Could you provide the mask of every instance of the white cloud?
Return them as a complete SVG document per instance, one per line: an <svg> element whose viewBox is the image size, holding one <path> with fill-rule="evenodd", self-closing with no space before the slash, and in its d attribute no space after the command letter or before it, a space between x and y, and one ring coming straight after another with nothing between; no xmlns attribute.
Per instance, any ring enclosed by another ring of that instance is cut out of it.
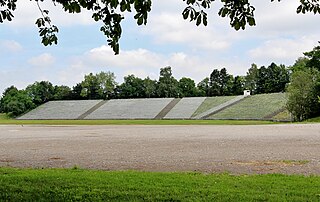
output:
<svg viewBox="0 0 320 202"><path fill-rule="evenodd" d="M143 34L153 37L156 44L181 44L193 49L197 49L209 51L218 51L225 50L229 48L232 42L229 34L222 34L216 27L212 26L205 27L201 26L197 27L194 22L189 22L183 19L180 13L170 13L162 12L164 13L156 14L151 16L150 22L147 26L143 28Z"/></svg>
<svg viewBox="0 0 320 202"><path fill-rule="evenodd" d="M162 59L159 55L149 51L145 49L140 49L127 51L121 50L119 55L114 55L114 52L109 46L103 45L100 47L92 49L85 54L85 55L91 64L92 63L98 65L103 66L107 63L110 67L115 65L120 68L126 68L144 66L148 66L151 68L155 67L155 65L161 61L162 61Z"/></svg>
<svg viewBox="0 0 320 202"><path fill-rule="evenodd" d="M36 67L39 67L44 68L52 66L55 62L55 58L50 54L48 53L44 53L40 55L39 56L33 57L32 58L28 60L28 63Z"/></svg>
<svg viewBox="0 0 320 202"><path fill-rule="evenodd" d="M7 52L15 53L23 50L23 48L17 41L11 40L3 40L5 41L0 41L0 46L1 50L5 50Z"/></svg>
<svg viewBox="0 0 320 202"><path fill-rule="evenodd" d="M259 62L264 62L268 63L268 61L270 62L285 63L292 63L299 57L303 56L303 52L309 51L310 50L317 44L315 39L312 37L301 37L303 38L291 39L279 39L269 40L265 42L260 46L248 51L248 55Z"/></svg>
<svg viewBox="0 0 320 202"><path fill-rule="evenodd" d="M54 24L58 26L65 26L84 25L93 24L94 22L91 17L92 13L84 9L80 14L70 14L64 11L60 5L61 4L54 5L52 1L48 1L42 2L39 1L42 10L49 10L49 16ZM35 1L17 1L17 8L14 12L14 18L12 22L6 23L11 26L20 27L25 27L36 26L35 22L37 18L42 17L37 5Z"/></svg>
<svg viewBox="0 0 320 202"><path fill-rule="evenodd" d="M284 35L305 35L310 32L320 32L320 27L314 23L320 20L320 15L315 15L311 13L303 14L297 14L296 10L299 5L299 1L284 1L278 2L276 1L272 3L265 1L255 0L256 12L257 27L257 31L263 35L260 36L266 37Z"/></svg>
<svg viewBox="0 0 320 202"><path fill-rule="evenodd" d="M72 75L80 75L82 80L83 75L91 72L96 73L100 71L111 71L115 73L118 82L122 82L122 77L132 74L141 78L144 78L148 76L153 79L158 79L160 68L171 66L173 70L173 74L178 80L182 77L188 77L193 79L197 82L210 75L211 71L215 68L221 68L226 67L231 74L244 74L246 71L241 70L241 66L249 67L250 64L237 60L221 59L219 60L215 57L210 56L205 58L184 52L171 52L167 54L157 53L146 49L126 50L120 50L120 54L114 57L114 54L110 47L104 45L92 49L82 55L78 56L72 60L68 68L63 71L63 78L67 78Z"/></svg>

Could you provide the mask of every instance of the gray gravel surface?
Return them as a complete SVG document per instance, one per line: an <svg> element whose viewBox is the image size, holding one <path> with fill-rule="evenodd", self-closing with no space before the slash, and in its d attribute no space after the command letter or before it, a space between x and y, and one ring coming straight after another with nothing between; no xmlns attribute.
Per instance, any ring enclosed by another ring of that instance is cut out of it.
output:
<svg viewBox="0 0 320 202"><path fill-rule="evenodd" d="M60 167L69 168L75 165L82 168L112 170L172 171L228 172L237 174L248 173L279 173L320 174L320 124L291 124L286 125L236 126L4 126L0 126L0 166L27 167Z"/></svg>

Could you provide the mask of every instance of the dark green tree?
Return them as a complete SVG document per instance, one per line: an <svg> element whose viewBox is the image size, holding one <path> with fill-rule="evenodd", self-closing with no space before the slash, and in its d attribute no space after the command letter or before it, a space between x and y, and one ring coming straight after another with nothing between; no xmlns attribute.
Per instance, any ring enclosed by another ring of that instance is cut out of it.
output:
<svg viewBox="0 0 320 202"><path fill-rule="evenodd" d="M81 96L82 88L82 87L81 83L77 83L76 85L72 87L71 98L73 100L80 100L85 99L85 98Z"/></svg>
<svg viewBox="0 0 320 202"><path fill-rule="evenodd" d="M91 73L87 75L84 76L84 80L81 83L81 91L80 96L87 99L109 99L115 96L115 88L117 84L115 80L116 77L115 77L114 73L107 71L109 72L102 72L95 74ZM80 88L79 85L78 88Z"/></svg>
<svg viewBox="0 0 320 202"><path fill-rule="evenodd" d="M227 72L226 68L222 68L220 71L220 94L225 96L230 95L231 95L232 91L233 80L233 76L227 73Z"/></svg>
<svg viewBox="0 0 320 202"><path fill-rule="evenodd" d="M156 80L152 80L148 77L143 80L143 84L145 92L145 96L148 98L154 97L158 96L156 94L157 86L157 82Z"/></svg>
<svg viewBox="0 0 320 202"><path fill-rule="evenodd" d="M158 86L157 92L159 97L166 97L164 98L173 97L179 97L179 94L178 81L173 77L171 67L160 68L160 74L158 83L157 87Z"/></svg>
<svg viewBox="0 0 320 202"><path fill-rule="evenodd" d="M109 99L114 97L115 93L115 91L114 91L117 84L116 80L115 82L116 77L114 73L109 71L105 72L101 72L95 75L97 78L99 87L98 90L99 97L105 99Z"/></svg>
<svg viewBox="0 0 320 202"><path fill-rule="evenodd" d="M289 71L284 65L279 65L279 66L274 63L272 63L267 69L267 78L265 86L265 93L269 93L284 92L286 87L287 83L289 83L290 76Z"/></svg>
<svg viewBox="0 0 320 202"><path fill-rule="evenodd" d="M124 81L118 88L118 97L121 98L141 98L145 97L145 94L144 83L142 79L137 77L136 76L132 74L124 77Z"/></svg>
<svg viewBox="0 0 320 202"><path fill-rule="evenodd" d="M219 71L218 69L214 69L210 75L210 91L209 95L212 96L221 96L230 95L231 93L232 84L233 80L233 76L228 74L226 69L224 68L223 68Z"/></svg>
<svg viewBox="0 0 320 202"><path fill-rule="evenodd" d="M100 29L106 36L108 44L111 46L116 54L119 52L119 42L122 32L121 22L124 20L125 13L135 11L134 18L137 22L138 25L147 24L148 15L151 10L152 0L103 0L99 1L95 0L51 0L55 5L59 4L65 12L72 13L79 13L83 10L88 10L92 12L92 17L94 21L101 22L102 25ZM254 14L255 9L251 4L249 0L221 0L221 7L217 13L222 17L228 17L230 21L230 26L236 30L243 29L248 25L253 26L256 24ZM183 18L195 22L196 25L207 25L207 15L206 10L210 8L215 1L213 0L182 0L187 6L182 13ZM40 4L43 0L34 0L37 4L42 17L36 20L36 24L39 29L39 34L42 39L42 43L45 45L57 44L58 39L56 35L59 32L58 27L53 24L49 16L49 11L42 8ZM7 21L11 21L14 17L13 13L17 8L17 0L0 0L0 23ZM300 4L297 9L297 13L304 13L309 12L320 13L320 6L318 0L300 0Z"/></svg>
<svg viewBox="0 0 320 202"><path fill-rule="evenodd" d="M309 68L313 68L319 70L320 70L320 45L315 47L314 47L312 51L306 52L304 54L307 59L308 57L308 61L306 61L306 66ZM320 44L320 41L319 42Z"/></svg>
<svg viewBox="0 0 320 202"><path fill-rule="evenodd" d="M2 113L6 113L10 116L16 117L34 108L36 106L35 105L32 100L29 96L26 91L22 90L18 90L16 87L12 86L5 90L1 99L0 100L0 109Z"/></svg>
<svg viewBox="0 0 320 202"><path fill-rule="evenodd" d="M204 97L206 96L210 96L210 82L208 77L205 78L197 84L198 92L198 96Z"/></svg>
<svg viewBox="0 0 320 202"><path fill-rule="evenodd" d="M72 92L71 88L67 86L62 85L60 86L56 85L55 87L54 85L54 92L53 99L56 100L67 100L72 99L72 95L71 97Z"/></svg>
<svg viewBox="0 0 320 202"><path fill-rule="evenodd" d="M274 63L270 63L272 64L266 68L266 67L262 66L258 71L257 84L256 93L260 94L261 93L269 93L284 92L287 84L289 83L290 74L288 69L283 65L278 66Z"/></svg>
<svg viewBox="0 0 320 202"><path fill-rule="evenodd" d="M84 76L84 80L81 83L81 87L82 87L80 95L85 98L88 99L101 99L101 95L99 93L100 87L99 82L97 76L92 73L89 74Z"/></svg>
<svg viewBox="0 0 320 202"><path fill-rule="evenodd" d="M252 64L247 73L245 79L245 89L250 90L251 94L255 94L257 90L257 86L259 70L256 64Z"/></svg>
<svg viewBox="0 0 320 202"><path fill-rule="evenodd" d="M245 78L241 76L236 76L233 81L232 89L231 91L232 93L230 94L235 95L242 95L244 91Z"/></svg>
<svg viewBox="0 0 320 202"><path fill-rule="evenodd" d="M266 93L266 82L268 79L268 75L267 68L264 66L262 66L261 68L260 66L257 77L256 90L256 94L259 94Z"/></svg>
<svg viewBox="0 0 320 202"><path fill-rule="evenodd" d="M47 102L54 99L54 87L51 82L47 81L39 81L41 82L36 82L32 84L27 86L26 91L33 101L33 103L37 105L37 106Z"/></svg>
<svg viewBox="0 0 320 202"><path fill-rule="evenodd" d="M302 121L306 119L311 118L320 114L320 104L318 100L320 95L320 78L318 70L312 69L314 70L298 71L293 73L291 77L290 85L288 87L287 91L288 95L287 108L292 115L295 121Z"/></svg>
<svg viewBox="0 0 320 202"><path fill-rule="evenodd" d="M294 65L293 65L290 67L289 68L291 72L301 71L305 71L308 67L307 68L307 63L309 60L308 58L304 57L300 57L295 61Z"/></svg>
<svg viewBox="0 0 320 202"><path fill-rule="evenodd" d="M180 97L193 97L197 96L197 88L196 88L194 80L193 79L184 77L180 79L178 85L179 85Z"/></svg>

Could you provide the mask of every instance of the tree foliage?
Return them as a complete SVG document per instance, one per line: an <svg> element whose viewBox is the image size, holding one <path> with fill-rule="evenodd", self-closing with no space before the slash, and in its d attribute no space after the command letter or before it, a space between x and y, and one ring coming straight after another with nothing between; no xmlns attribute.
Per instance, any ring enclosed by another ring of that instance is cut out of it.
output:
<svg viewBox="0 0 320 202"><path fill-rule="evenodd" d="M63 86L59 86L57 85L55 86L54 87L54 92L53 99L56 100L66 100L71 99L71 95L72 91L70 87L62 85Z"/></svg>
<svg viewBox="0 0 320 202"><path fill-rule="evenodd" d="M148 15L151 10L152 0L75 0L51 0L54 5L60 4L65 12L72 13L80 13L84 10L88 10L92 12L92 20L103 23L100 29L107 38L108 46L109 44L117 55L119 52L119 42L122 32L121 24L124 18L124 14L128 12L134 12L134 18L139 26L140 25L147 24ZM235 30L244 29L247 25L252 26L256 25L254 14L255 8L251 3L250 0L221 0L222 6L218 12L219 16L224 17L228 17L230 21L230 26L234 28ZM216 0L181 0L186 3L186 7L182 13L183 18L187 20L194 21L197 26L201 24L206 26L208 22L207 11ZM42 39L42 43L47 46L48 45L57 44L58 40L56 35L59 31L58 27L53 24L49 16L49 11L41 8L43 7L39 4L45 0L34 0L37 4L40 12L42 16L35 21L39 29L39 34ZM17 0L0 0L0 23L7 21L11 21L14 17L13 13L17 8ZM298 13L312 12L316 14L320 12L319 0L300 0L300 4L296 11Z"/></svg>
<svg viewBox="0 0 320 202"><path fill-rule="evenodd" d="M310 68L314 68L318 70L320 70L320 45L318 46L314 47L310 52L305 52L304 54L307 59L306 64L307 67ZM319 43L320 44L320 40Z"/></svg>
<svg viewBox="0 0 320 202"><path fill-rule="evenodd" d="M28 86L27 85L26 91L31 98L34 104L37 105L37 106L42 104L53 99L54 95L54 87L51 82L47 81L39 81L41 82L36 82Z"/></svg>
<svg viewBox="0 0 320 202"><path fill-rule="evenodd" d="M118 97L121 98L141 98L145 97L144 82L141 78L139 78L132 74L124 77L124 81L118 88Z"/></svg>
<svg viewBox="0 0 320 202"><path fill-rule="evenodd" d="M290 73L288 68L287 68L283 65L276 65L275 63L271 63L268 67L263 66L259 68L254 64L253 63L250 69L249 69L245 78L245 85L246 89L250 90L252 94L272 93L279 92L284 92L286 87L287 83L289 83Z"/></svg>
<svg viewBox="0 0 320 202"><path fill-rule="evenodd" d="M210 96L217 96L228 95L232 94L231 91L233 80L233 76L227 73L226 67L221 69L222 70L214 69L210 75L210 88L209 92Z"/></svg>
<svg viewBox="0 0 320 202"><path fill-rule="evenodd" d="M293 72L291 79L290 84L287 91L288 93L288 97L287 108L293 116L296 121L300 121L316 116L320 115L320 105L319 101L320 91L320 72L319 74L320 66L320 46L316 46L313 50L308 52L304 53L305 57L299 58L291 68Z"/></svg>
<svg viewBox="0 0 320 202"><path fill-rule="evenodd" d="M205 78L197 84L198 91L198 95L201 96L205 96L209 95L210 91L210 86L209 77L207 77Z"/></svg>
<svg viewBox="0 0 320 202"><path fill-rule="evenodd" d="M298 71L293 73L291 79L290 84L287 91L288 93L288 97L287 108L292 115L295 121L302 121L308 118L310 118L316 115L319 115L320 111L320 103L318 102L318 98L320 94L320 80L319 72L316 70L311 71L310 69L306 71Z"/></svg>
<svg viewBox="0 0 320 202"><path fill-rule="evenodd" d="M249 90L250 90L251 94L255 94L257 89L257 83L258 79L259 69L256 64L252 64L250 68L249 68L245 78L245 88Z"/></svg>
<svg viewBox="0 0 320 202"><path fill-rule="evenodd" d="M196 92L198 91L195 84L194 80L193 79L184 77L180 79L178 83L179 89L179 96L182 97L193 97L197 96L198 93Z"/></svg>
<svg viewBox="0 0 320 202"><path fill-rule="evenodd" d="M27 92L23 90L18 90L16 87L12 86L5 90L0 101L0 108L1 112L6 113L15 117L24 113L32 109L36 106L33 102L30 96L28 96Z"/></svg>
<svg viewBox="0 0 320 202"><path fill-rule="evenodd" d="M148 77L143 80L143 84L145 92L145 95L147 98L156 97L157 83L157 81L155 80L153 80Z"/></svg>
<svg viewBox="0 0 320 202"><path fill-rule="evenodd" d="M174 78L172 74L172 70L170 66L159 69L161 70L160 71L160 74L158 84L157 92L159 97L179 97L178 81Z"/></svg>
<svg viewBox="0 0 320 202"><path fill-rule="evenodd" d="M233 81L233 82L231 90L231 94L234 95L242 95L244 91L245 80L243 76L236 76Z"/></svg>
<svg viewBox="0 0 320 202"><path fill-rule="evenodd" d="M109 72L102 72L95 74L91 73L87 75L84 76L84 80L81 83L81 91L80 96L81 96L88 99L109 99L114 96L114 91L116 84L115 77L114 73L107 71Z"/></svg>

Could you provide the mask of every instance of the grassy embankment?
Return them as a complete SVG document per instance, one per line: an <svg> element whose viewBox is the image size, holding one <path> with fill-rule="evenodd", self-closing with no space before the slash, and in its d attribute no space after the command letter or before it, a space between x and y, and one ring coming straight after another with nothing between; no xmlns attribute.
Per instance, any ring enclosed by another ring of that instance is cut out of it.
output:
<svg viewBox="0 0 320 202"><path fill-rule="evenodd" d="M0 201L320 201L320 176L274 175L249 175L235 176L227 174L174 173L158 173L127 171L98 171L75 169L26 169L0 168Z"/></svg>
<svg viewBox="0 0 320 202"><path fill-rule="evenodd" d="M255 95L248 97L239 103L228 108L218 113L213 115L208 118L219 119L263 119L269 115L282 109L285 107L286 102L285 93L273 93L271 94L263 94Z"/></svg>

